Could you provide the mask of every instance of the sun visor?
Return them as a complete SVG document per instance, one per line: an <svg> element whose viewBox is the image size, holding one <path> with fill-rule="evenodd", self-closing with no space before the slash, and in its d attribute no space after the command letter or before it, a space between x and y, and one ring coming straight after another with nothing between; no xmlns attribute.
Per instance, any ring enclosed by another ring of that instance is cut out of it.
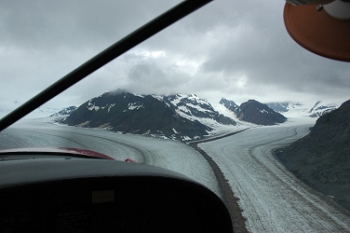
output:
<svg viewBox="0 0 350 233"><path fill-rule="evenodd" d="M350 61L350 20L339 20L332 17L321 7L314 5L294 6L288 3L286 3L284 10L284 20L286 28L291 37L300 45L314 53L329 58L344 61Z"/></svg>

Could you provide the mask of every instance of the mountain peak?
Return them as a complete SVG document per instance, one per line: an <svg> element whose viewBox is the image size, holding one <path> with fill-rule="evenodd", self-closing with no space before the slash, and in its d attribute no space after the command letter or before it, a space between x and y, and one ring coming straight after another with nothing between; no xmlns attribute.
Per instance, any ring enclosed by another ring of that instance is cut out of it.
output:
<svg viewBox="0 0 350 233"><path fill-rule="evenodd" d="M226 98L222 98L219 103L223 105L228 109L233 112L235 112L239 107L234 101L225 99Z"/></svg>
<svg viewBox="0 0 350 233"><path fill-rule="evenodd" d="M266 105L259 102L255 100L251 99L244 103L239 106L232 101L222 98L219 103L223 105L228 109L235 113L238 119L248 122L261 125L272 125L285 122L286 118L282 115L276 112L270 108Z"/></svg>
<svg viewBox="0 0 350 233"><path fill-rule="evenodd" d="M253 123L261 125L274 125L280 123L286 122L286 118L282 115L276 112L270 108L265 104L263 104L255 100L249 100L246 102L241 104L238 111L236 113L237 117L242 120Z"/></svg>
<svg viewBox="0 0 350 233"><path fill-rule="evenodd" d="M347 101L341 104L341 106L339 108L349 107L350 105L350 100Z"/></svg>

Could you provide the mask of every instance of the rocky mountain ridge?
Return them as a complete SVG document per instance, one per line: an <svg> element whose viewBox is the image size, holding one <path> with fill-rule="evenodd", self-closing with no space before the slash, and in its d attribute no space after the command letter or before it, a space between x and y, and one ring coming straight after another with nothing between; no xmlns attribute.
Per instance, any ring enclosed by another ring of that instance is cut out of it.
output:
<svg viewBox="0 0 350 233"><path fill-rule="evenodd" d="M350 172L350 99L342 104L339 108L323 115L319 118L309 134L308 135L285 148L282 148L276 151L276 155L285 165L293 173L300 179L312 187L337 201L337 202L350 210L350 180L349 176Z"/></svg>
<svg viewBox="0 0 350 233"><path fill-rule="evenodd" d="M216 122L217 124L230 125L234 126L237 122L216 112L208 102L199 98L195 95L183 95L179 94L166 96L154 95L139 95L120 91L113 93L109 92L95 98L91 99L80 106L62 122L69 125L85 127L99 127L114 131L119 131L125 133L135 133L167 138L184 141L203 138L211 132L214 128L208 122Z"/></svg>
<svg viewBox="0 0 350 233"><path fill-rule="evenodd" d="M259 125L273 125L283 123L288 119L281 114L276 112L270 108L266 105L259 102L255 100L249 100L243 103L239 106L233 101L222 98L219 103L223 105L228 109L234 113L238 119L244 121L252 123Z"/></svg>
<svg viewBox="0 0 350 233"><path fill-rule="evenodd" d="M66 109L62 112L52 115L62 122L69 125L85 127L98 127L121 132L143 134L183 141L197 139L212 135L217 129L223 126L235 126L238 120L240 125L247 122L259 125L271 125L280 124L286 121L286 117L278 112L288 112L302 109L301 104L294 104L289 102L279 103L272 103L266 105L254 100L250 100L240 105L236 104L234 101L223 98L220 100L220 104L214 107L207 101L200 98L194 94L150 95L145 95L133 94L126 91L118 90L117 91L105 93L99 97L93 98L82 105L77 109L71 108ZM325 109L322 104L316 103L314 107L308 110L309 113Z"/></svg>

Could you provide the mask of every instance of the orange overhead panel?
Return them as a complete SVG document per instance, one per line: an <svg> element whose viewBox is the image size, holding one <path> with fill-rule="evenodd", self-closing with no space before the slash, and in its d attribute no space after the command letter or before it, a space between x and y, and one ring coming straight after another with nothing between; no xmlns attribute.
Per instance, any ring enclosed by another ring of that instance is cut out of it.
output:
<svg viewBox="0 0 350 233"><path fill-rule="evenodd" d="M310 51L322 56L333 59L344 61L350 61L350 3L338 0L325 5L306 5L296 6L286 3L284 10L284 20L286 28L291 37L299 44Z"/></svg>

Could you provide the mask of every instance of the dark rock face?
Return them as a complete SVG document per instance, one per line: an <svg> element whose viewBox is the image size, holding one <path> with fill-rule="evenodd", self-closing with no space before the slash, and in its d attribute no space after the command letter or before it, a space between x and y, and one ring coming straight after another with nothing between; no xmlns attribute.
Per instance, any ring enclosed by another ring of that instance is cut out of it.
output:
<svg viewBox="0 0 350 233"><path fill-rule="evenodd" d="M282 115L276 112L270 108L266 105L254 100L250 100L246 102L241 104L239 108L235 112L237 117L241 120L249 122L260 125L274 125L276 124L285 122L287 119Z"/></svg>
<svg viewBox="0 0 350 233"><path fill-rule="evenodd" d="M320 117L311 131L310 134L285 148L282 148L276 152L276 156L284 163L286 167L296 175L300 179L312 187L328 196L334 197L334 200L345 207L350 210L350 120L350 100L343 104L337 109Z"/></svg>

